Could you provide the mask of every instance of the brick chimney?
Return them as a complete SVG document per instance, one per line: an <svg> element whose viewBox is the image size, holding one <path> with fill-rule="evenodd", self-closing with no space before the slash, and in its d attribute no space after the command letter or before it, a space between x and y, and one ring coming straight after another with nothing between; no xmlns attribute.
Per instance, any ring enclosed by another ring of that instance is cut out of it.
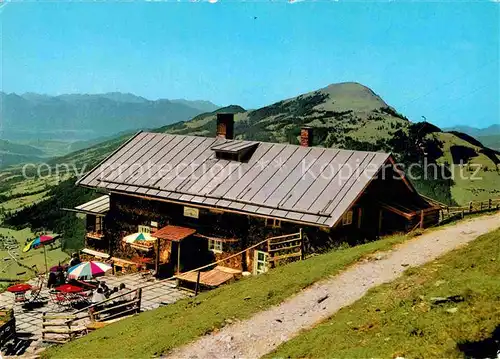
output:
<svg viewBox="0 0 500 359"><path fill-rule="evenodd" d="M311 147L313 144L313 131L312 127L306 126L305 126L301 128L300 137L300 145L306 147Z"/></svg>
<svg viewBox="0 0 500 359"><path fill-rule="evenodd" d="M232 139L234 138L234 114L230 113L218 113L217 116L217 123L216 136L217 138Z"/></svg>

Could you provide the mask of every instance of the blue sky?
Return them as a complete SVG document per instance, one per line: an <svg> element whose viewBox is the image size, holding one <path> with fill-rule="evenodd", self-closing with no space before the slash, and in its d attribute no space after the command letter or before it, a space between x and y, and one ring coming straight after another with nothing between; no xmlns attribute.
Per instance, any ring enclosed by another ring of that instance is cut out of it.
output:
<svg viewBox="0 0 500 359"><path fill-rule="evenodd" d="M284 2L225 2L218 3L102 2L12 2L1 8L2 64L2 88L4 92L74 93L129 92L152 99L163 98L207 99L219 105L238 104L246 108L255 108L338 82L355 81L370 87L387 102L412 120L420 120L422 115L439 126L462 124L482 127L500 122L500 2L420 3L300 2L292 4Z"/></svg>

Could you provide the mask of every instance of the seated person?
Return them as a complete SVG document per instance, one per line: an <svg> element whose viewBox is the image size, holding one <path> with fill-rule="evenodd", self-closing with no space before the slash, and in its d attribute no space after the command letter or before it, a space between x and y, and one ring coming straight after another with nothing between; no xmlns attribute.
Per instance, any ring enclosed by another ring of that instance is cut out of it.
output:
<svg viewBox="0 0 500 359"><path fill-rule="evenodd" d="M134 299L134 297L133 293L129 293L127 292L130 292L130 289L126 288L125 284L123 283L121 283L119 287L118 295L119 294L124 296L118 298L122 301L130 301Z"/></svg>
<svg viewBox="0 0 500 359"><path fill-rule="evenodd" d="M81 263L81 261L79 257L78 253L73 253L72 256L71 260L69 262L69 267L67 268L70 268Z"/></svg>
<svg viewBox="0 0 500 359"><path fill-rule="evenodd" d="M47 284L47 288L51 289L55 287L57 283L56 273L52 272L50 272L48 276Z"/></svg>
<svg viewBox="0 0 500 359"><path fill-rule="evenodd" d="M112 290L110 290L107 296L109 298L115 297L117 295L118 291L118 287L114 286ZM122 300L119 298L115 300L112 300L112 303L117 303Z"/></svg>
<svg viewBox="0 0 500 359"><path fill-rule="evenodd" d="M64 273L62 271L58 271L56 274L56 286L62 285L65 284L66 279Z"/></svg>
<svg viewBox="0 0 500 359"><path fill-rule="evenodd" d="M93 294L91 300L92 304L95 304L100 302L106 299L106 298L103 292L103 289L99 287Z"/></svg>
<svg viewBox="0 0 500 359"><path fill-rule="evenodd" d="M110 290L108 286L106 285L105 281L100 281L98 284L98 288L101 288L103 292L103 294L107 297L109 297Z"/></svg>

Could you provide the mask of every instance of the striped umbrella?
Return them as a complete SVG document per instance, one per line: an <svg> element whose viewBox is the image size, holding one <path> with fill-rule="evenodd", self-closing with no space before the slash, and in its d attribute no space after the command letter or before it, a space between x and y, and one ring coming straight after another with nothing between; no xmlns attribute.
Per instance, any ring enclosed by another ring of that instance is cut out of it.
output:
<svg viewBox="0 0 500 359"><path fill-rule="evenodd" d="M53 243L59 236L60 235L41 235L28 243L23 249L23 252L27 252L32 249L36 249L43 246L44 249L45 267L47 273L48 269L46 253L45 245Z"/></svg>
<svg viewBox="0 0 500 359"><path fill-rule="evenodd" d="M38 237L31 241L24 247L23 252L27 252L32 249L36 249L42 246L53 243L58 237L58 235L42 235Z"/></svg>
<svg viewBox="0 0 500 359"><path fill-rule="evenodd" d="M151 236L151 234L147 233L141 233L137 232L132 234L131 234L124 237L123 241L127 243L141 242L148 241L156 241L156 238Z"/></svg>
<svg viewBox="0 0 500 359"><path fill-rule="evenodd" d="M68 278L71 279L86 278L90 279L90 278L104 275L108 271L112 269L110 265L100 262L88 261L90 262L83 262L68 269Z"/></svg>

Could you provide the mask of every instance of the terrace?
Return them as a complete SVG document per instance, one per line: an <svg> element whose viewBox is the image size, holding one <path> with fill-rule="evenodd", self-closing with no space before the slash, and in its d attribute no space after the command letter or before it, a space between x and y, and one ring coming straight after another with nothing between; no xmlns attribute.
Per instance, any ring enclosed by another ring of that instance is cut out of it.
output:
<svg viewBox="0 0 500 359"><path fill-rule="evenodd" d="M2 353L12 355L35 354L51 343L44 342L43 333L44 312L53 315L72 315L77 311L72 305L63 305L54 300L53 293L48 289L44 280L33 279L27 282L33 287L33 294L27 292L25 301L16 301L15 294L7 291L0 294L0 307L6 310L13 309L16 325L16 338L4 343L1 349ZM121 283L125 284L126 288L132 290L148 285L142 292L142 297L140 303L140 311L150 310L173 303L181 299L191 296L189 292L177 288L174 281L158 281L154 279L147 279L139 273L125 275L101 277L110 288L118 287ZM71 325L85 328L92 328L91 321L88 311L83 309ZM113 320L117 320L125 317L120 317ZM41 291L37 290L41 285Z"/></svg>

